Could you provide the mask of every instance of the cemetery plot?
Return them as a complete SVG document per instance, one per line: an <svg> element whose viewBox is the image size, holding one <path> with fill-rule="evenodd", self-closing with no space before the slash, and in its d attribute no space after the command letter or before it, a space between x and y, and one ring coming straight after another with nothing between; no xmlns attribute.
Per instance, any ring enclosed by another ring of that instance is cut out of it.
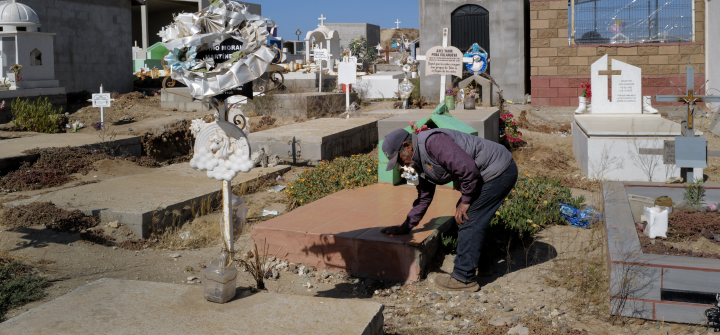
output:
<svg viewBox="0 0 720 335"><path fill-rule="evenodd" d="M281 159L293 163L308 162L313 164L321 160L330 160L336 157L371 151L377 142L377 120L368 118L353 118L349 119L329 118L321 118L298 124L284 126L250 134L249 137L252 150L256 151L263 147L266 152L279 155Z"/></svg>
<svg viewBox="0 0 720 335"><path fill-rule="evenodd" d="M383 334L383 305L373 302L263 293L254 294L248 290L243 290L240 297L228 303L221 305L198 299L202 294L201 287L125 280L102 279L84 286L64 296L29 311L22 315L0 324L0 332L8 334L42 334L53 328L56 333L96 334L99 328L108 333L127 333L140 334L152 332L171 334L195 334L222 333L265 334L270 333L327 334L328 329L341 334Z"/></svg>
<svg viewBox="0 0 720 335"><path fill-rule="evenodd" d="M184 221L191 213L186 207L199 206L204 200L216 198L219 191L217 184L203 174L191 169L187 162L153 170L148 173L113 178L97 183L93 183L72 188L58 190L7 204L11 206L33 202L52 202L61 208L70 209L79 209L88 215L99 216L101 220L108 222L116 221L127 226L140 238L149 238L152 223L159 224L159 229L168 223ZM278 166L273 168L257 168L248 173L241 174L234 180L233 186L251 182L261 177L278 175L290 169L286 166Z"/></svg>
<svg viewBox="0 0 720 335"><path fill-rule="evenodd" d="M311 203L282 216L257 225L253 227L253 241L259 245L268 244L270 253L282 259L333 271L344 271L350 274L368 274L400 281L415 281L426 275L430 260L437 249L441 232L448 229L453 216L459 193L443 186L438 189L425 217L411 235L389 236L379 232L382 228L402 224L417 193L414 187L395 187L389 184L378 184L352 190L341 191Z"/></svg>
<svg viewBox="0 0 720 335"><path fill-rule="evenodd" d="M630 194L654 198L661 196L669 196L676 204L682 202L685 189L681 186L668 186L656 183L604 182L607 240L609 253L608 265L611 271L610 296L612 300L611 306L619 306L612 311L620 315L674 322L702 324L707 321L703 312L716 301L715 296L720 290L716 280L720 272L720 262L715 255L709 258L699 257L701 252L694 250L688 252L668 247L662 255L646 253L643 247L644 241L637 236L634 215L637 207L633 207L628 199ZM705 202L712 203L720 202L720 185L706 184ZM696 224L704 226L695 228L697 234L702 234L703 230L712 228L695 218ZM659 239L655 239L654 245L669 243ZM677 225L671 229L684 229L684 225Z"/></svg>

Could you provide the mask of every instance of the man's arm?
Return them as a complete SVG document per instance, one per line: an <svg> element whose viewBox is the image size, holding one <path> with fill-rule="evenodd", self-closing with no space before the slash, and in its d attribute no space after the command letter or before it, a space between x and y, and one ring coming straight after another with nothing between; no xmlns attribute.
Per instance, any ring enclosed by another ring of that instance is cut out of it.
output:
<svg viewBox="0 0 720 335"><path fill-rule="evenodd" d="M406 219L401 227L409 231L418 225L424 216L433 199L436 188L436 185L421 177L419 180L419 184L416 186L418 197L413 203L413 207L408 214Z"/></svg>
<svg viewBox="0 0 720 335"><path fill-rule="evenodd" d="M437 163L445 168L450 173L458 177L460 183L459 187L462 194L461 201L464 204L469 204L473 195L476 191L477 183L482 178L473 158L455 143L450 136L442 133L436 133L429 137L426 142L426 148L428 153L434 158Z"/></svg>
<svg viewBox="0 0 720 335"><path fill-rule="evenodd" d="M423 218L434 196L435 190L435 184L432 183L421 177L419 179L419 183L416 187L418 194L418 198L413 202L413 206L402 225L389 227L382 229L381 232L391 235L399 235L408 234Z"/></svg>

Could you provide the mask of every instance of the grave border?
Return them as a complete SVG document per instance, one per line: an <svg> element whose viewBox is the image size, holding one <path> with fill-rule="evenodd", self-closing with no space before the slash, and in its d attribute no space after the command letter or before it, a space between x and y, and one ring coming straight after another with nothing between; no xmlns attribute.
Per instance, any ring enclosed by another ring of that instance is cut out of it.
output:
<svg viewBox="0 0 720 335"><path fill-rule="evenodd" d="M707 322L703 312L713 305L669 300L672 294L679 291L685 293L720 293L720 284L716 280L720 271L720 260L703 258L649 254L643 253L636 230L626 190L635 187L685 188L681 185L671 185L655 182L639 182L603 181L603 196L605 204L605 225L607 240L606 249L610 284L611 314L661 321L697 324ZM712 286L715 291L698 291L697 282ZM708 184L705 189L720 189L720 184ZM622 281L632 281L633 287L622 287Z"/></svg>

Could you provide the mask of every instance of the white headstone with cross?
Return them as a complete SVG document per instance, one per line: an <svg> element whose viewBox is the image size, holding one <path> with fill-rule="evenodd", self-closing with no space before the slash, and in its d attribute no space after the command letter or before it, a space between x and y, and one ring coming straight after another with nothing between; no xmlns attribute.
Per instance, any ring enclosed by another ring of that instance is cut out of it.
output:
<svg viewBox="0 0 720 335"><path fill-rule="evenodd" d="M592 109L592 114L642 114L642 77L640 68L612 59L611 68L608 70L608 56L605 55L591 65ZM611 100L608 100L608 85L610 76L612 80Z"/></svg>
<svg viewBox="0 0 720 335"><path fill-rule="evenodd" d="M101 83L100 89L100 93L92 94L92 99L88 101L92 102L92 107L100 108L101 112L101 126L104 130L104 108L108 108L111 107L111 102L116 100L111 98L111 93L103 93L103 86Z"/></svg>

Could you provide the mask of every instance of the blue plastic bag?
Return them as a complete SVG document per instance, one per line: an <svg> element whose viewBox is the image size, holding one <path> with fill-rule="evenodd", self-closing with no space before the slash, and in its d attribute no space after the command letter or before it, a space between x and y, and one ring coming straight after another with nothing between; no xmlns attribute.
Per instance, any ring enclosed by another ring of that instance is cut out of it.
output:
<svg viewBox="0 0 720 335"><path fill-rule="evenodd" d="M582 209L578 209L564 203L561 203L559 207L560 212L562 217L571 225L575 227L587 228L598 219L602 217L602 215L598 213L595 207L586 207Z"/></svg>

